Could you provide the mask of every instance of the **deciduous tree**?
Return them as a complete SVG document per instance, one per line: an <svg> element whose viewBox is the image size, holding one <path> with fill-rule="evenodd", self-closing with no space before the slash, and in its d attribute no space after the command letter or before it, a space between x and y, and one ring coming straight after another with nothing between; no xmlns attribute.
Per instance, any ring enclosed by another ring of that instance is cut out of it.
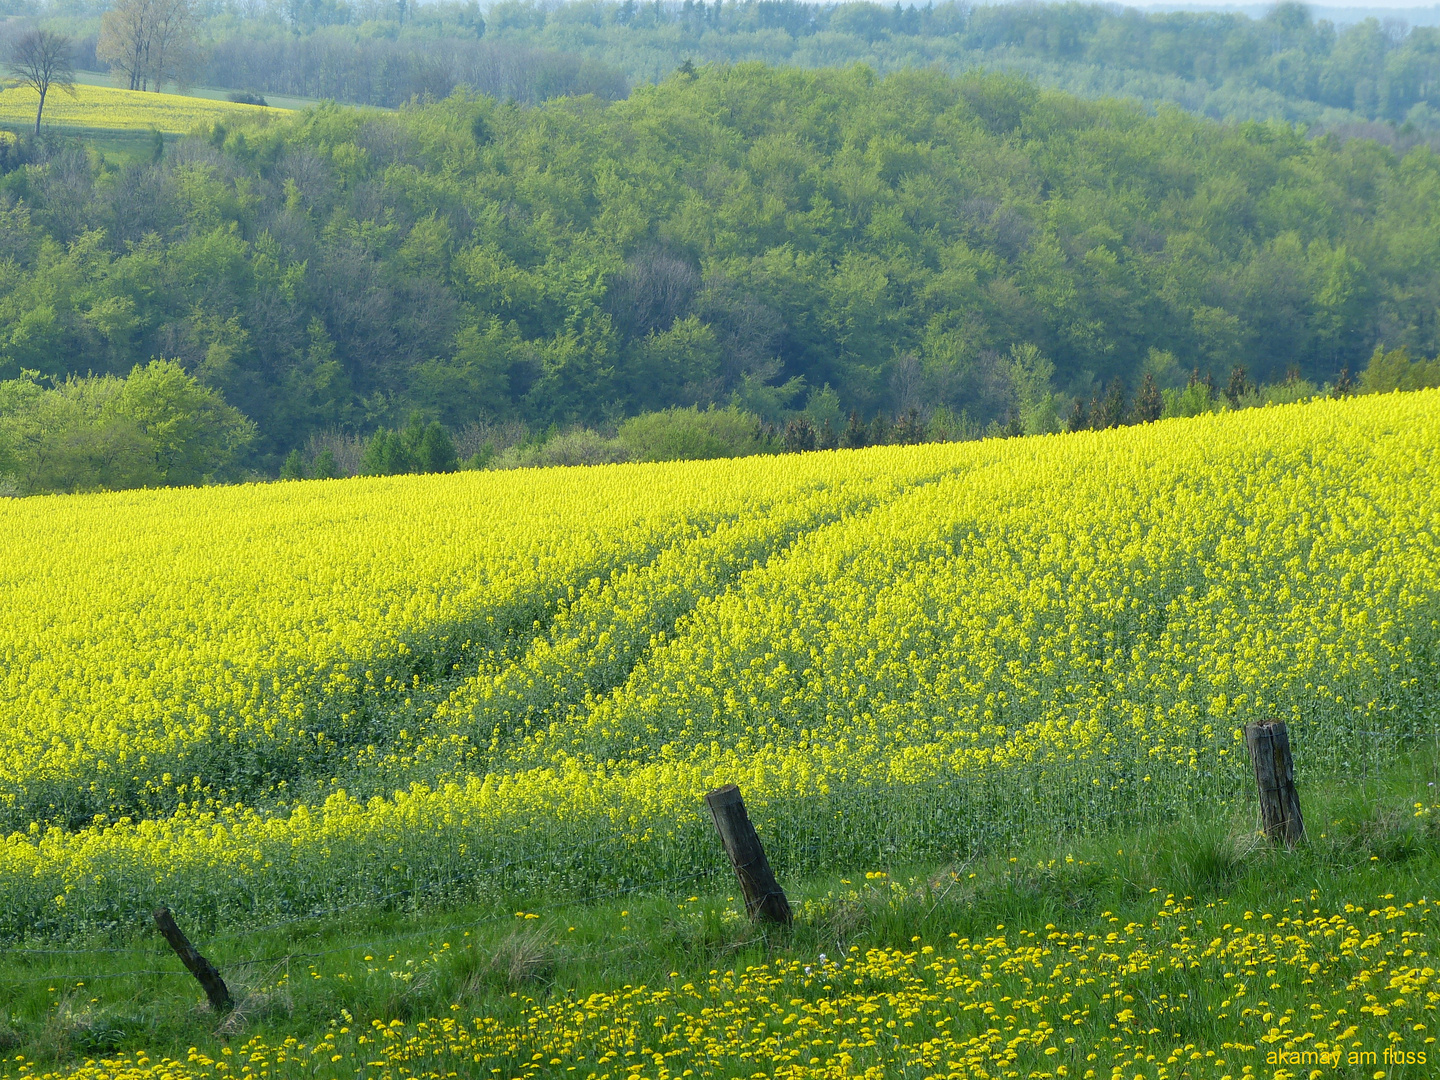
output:
<svg viewBox="0 0 1440 1080"><path fill-rule="evenodd" d="M57 87L74 96L74 72L72 60L72 42L67 36L41 28L22 35L11 47L7 66L23 83L36 91L39 97L34 131L39 135L44 105L50 90Z"/></svg>
<svg viewBox="0 0 1440 1080"><path fill-rule="evenodd" d="M102 19L100 35L96 50L97 57L109 63L116 81L133 90L161 90L166 82L172 81L183 87L188 84L196 59L195 35L197 12L191 0L119 0Z"/></svg>
<svg viewBox="0 0 1440 1080"><path fill-rule="evenodd" d="M254 436L254 425L209 388L200 385L175 362L157 360L134 368L126 379L109 375L68 379L46 388L33 373L0 383L0 484L8 481L20 494L201 483L226 473Z"/></svg>

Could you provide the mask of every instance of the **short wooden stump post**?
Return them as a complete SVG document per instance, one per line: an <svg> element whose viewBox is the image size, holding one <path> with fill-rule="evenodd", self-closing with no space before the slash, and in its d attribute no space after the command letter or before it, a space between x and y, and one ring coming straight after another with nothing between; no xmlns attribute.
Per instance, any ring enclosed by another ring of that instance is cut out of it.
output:
<svg viewBox="0 0 1440 1080"><path fill-rule="evenodd" d="M1292 849L1304 839L1303 817L1294 781L1293 761L1285 723L1280 720L1246 725L1244 732L1247 746L1255 772L1259 797L1261 830L1273 844L1283 842Z"/></svg>
<svg viewBox="0 0 1440 1080"><path fill-rule="evenodd" d="M743 892L747 913L752 920L789 925L793 920L793 913L786 896L776 880L755 829L749 819L738 786L729 784L709 792L705 799Z"/></svg>
<svg viewBox="0 0 1440 1080"><path fill-rule="evenodd" d="M214 1012L219 1013L227 1012L233 1008L233 1001L226 985L215 968L191 943L176 923L169 909L163 906L154 911L153 917L162 935L191 973L200 983Z"/></svg>

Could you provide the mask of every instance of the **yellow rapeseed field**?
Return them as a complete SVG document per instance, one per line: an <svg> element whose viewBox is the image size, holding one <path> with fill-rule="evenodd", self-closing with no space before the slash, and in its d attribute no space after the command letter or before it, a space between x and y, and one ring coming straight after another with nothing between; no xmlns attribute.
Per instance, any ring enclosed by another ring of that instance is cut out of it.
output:
<svg viewBox="0 0 1440 1080"><path fill-rule="evenodd" d="M103 129L156 129L165 133L184 134L201 125L238 119L254 122L284 112L265 107L170 94L142 92L109 87L75 84L73 96L61 90L54 90L47 96L42 123L46 125ZM0 123L34 125L38 96L30 87L0 85Z"/></svg>
<svg viewBox="0 0 1440 1080"><path fill-rule="evenodd" d="M0 518L0 935L62 935L132 923L163 899L211 925L394 897L468 899L523 887L561 897L680 876L714 860L698 796L719 783L738 782L782 872L956 855L1030 831L1161 820L1198 802L1220 803L1245 782L1242 723L1275 715L1292 722L1302 773L1360 760L1356 732L1416 732L1434 715L1440 635L1440 392L1421 392L1223 414L1100 433L679 464L314 482L7 501Z"/></svg>

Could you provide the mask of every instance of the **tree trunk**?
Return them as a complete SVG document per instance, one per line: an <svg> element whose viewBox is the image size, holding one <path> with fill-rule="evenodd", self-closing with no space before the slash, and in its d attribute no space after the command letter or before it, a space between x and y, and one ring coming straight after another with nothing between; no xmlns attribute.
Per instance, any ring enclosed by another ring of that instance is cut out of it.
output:
<svg viewBox="0 0 1440 1080"><path fill-rule="evenodd" d="M35 127L35 135L38 137L41 131L41 119L47 91L49 87L45 87L40 90L40 97L39 104L37 108L37 115Z"/></svg>

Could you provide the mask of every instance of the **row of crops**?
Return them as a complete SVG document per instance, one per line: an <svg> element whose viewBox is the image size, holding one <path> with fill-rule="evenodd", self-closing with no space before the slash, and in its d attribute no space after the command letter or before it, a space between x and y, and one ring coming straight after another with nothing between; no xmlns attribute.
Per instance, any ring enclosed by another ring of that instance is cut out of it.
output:
<svg viewBox="0 0 1440 1080"><path fill-rule="evenodd" d="M1155 820L1236 795L1244 782L1243 722L1274 715L1292 722L1302 771L1356 765L1360 732L1416 737L1434 730L1437 658L1440 393L1425 392L1260 410L1079 435L699 463L305 483L12 501L0 514L0 935L72 935L133 922L161 900L211 922L323 910L384 896L408 903L505 893L567 895L678 877L714 860L698 797L719 782L738 782L782 872L965 852L1033 830Z"/></svg>

